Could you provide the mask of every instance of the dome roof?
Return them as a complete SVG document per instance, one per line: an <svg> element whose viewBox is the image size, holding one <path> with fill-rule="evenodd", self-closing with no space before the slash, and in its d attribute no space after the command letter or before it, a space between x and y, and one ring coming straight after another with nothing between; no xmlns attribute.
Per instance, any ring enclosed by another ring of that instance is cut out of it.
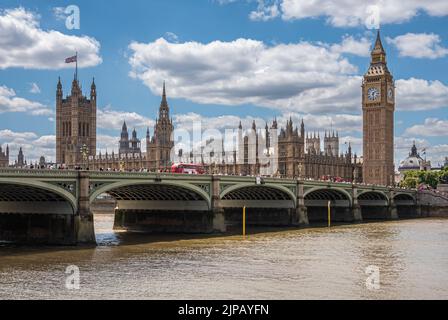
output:
<svg viewBox="0 0 448 320"><path fill-rule="evenodd" d="M416 146L414 141L414 143L408 157L402 161L400 163L399 167L399 171L403 170L420 170L422 166L424 163L424 161L420 156L418 152Z"/></svg>
<svg viewBox="0 0 448 320"><path fill-rule="evenodd" d="M415 156L409 156L404 160L400 162L400 164L399 169L420 170L423 159L419 157Z"/></svg>

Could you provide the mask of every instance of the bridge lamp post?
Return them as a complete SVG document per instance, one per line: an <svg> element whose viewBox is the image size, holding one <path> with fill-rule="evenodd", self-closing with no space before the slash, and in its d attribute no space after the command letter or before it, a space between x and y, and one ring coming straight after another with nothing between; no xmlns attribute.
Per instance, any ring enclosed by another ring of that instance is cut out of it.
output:
<svg viewBox="0 0 448 320"><path fill-rule="evenodd" d="M81 154L83 159L84 168L85 170L88 165L88 157L89 149L87 145L85 144L83 144L80 149Z"/></svg>
<svg viewBox="0 0 448 320"><path fill-rule="evenodd" d="M298 165L298 176L299 180L302 179L302 172L303 166L300 162Z"/></svg>

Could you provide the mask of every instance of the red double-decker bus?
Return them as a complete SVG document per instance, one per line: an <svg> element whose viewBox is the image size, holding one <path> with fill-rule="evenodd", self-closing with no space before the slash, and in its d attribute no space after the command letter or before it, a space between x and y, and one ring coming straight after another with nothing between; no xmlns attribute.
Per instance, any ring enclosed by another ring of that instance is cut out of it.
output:
<svg viewBox="0 0 448 320"><path fill-rule="evenodd" d="M180 163L178 164L173 164L171 168L171 172L173 173L188 174L204 174L205 171L203 166L198 164L188 164Z"/></svg>

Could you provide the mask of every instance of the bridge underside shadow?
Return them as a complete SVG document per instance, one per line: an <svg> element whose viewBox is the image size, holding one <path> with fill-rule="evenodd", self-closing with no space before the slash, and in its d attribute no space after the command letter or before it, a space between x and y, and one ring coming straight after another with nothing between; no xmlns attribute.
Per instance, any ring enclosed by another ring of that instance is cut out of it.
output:
<svg viewBox="0 0 448 320"><path fill-rule="evenodd" d="M394 200L396 207L398 217L402 219L405 219L421 217L421 212L416 204L416 203L415 199L411 196L406 194L399 194L395 196Z"/></svg>
<svg viewBox="0 0 448 320"><path fill-rule="evenodd" d="M243 207L246 207L246 225L251 226L258 226L281 227L290 226L295 224L295 205L289 194L281 190L267 186L246 186L232 191L224 195L219 203L224 210L225 222L228 227L241 226L243 219Z"/></svg>
<svg viewBox="0 0 448 320"><path fill-rule="evenodd" d="M213 232L213 215L210 210L207 202L202 196L195 192L188 189L176 186L166 185L160 185L143 184L139 185L132 185L117 188L106 192L117 201L117 207L115 211L114 229L134 232L157 233L208 233Z"/></svg>
<svg viewBox="0 0 448 320"><path fill-rule="evenodd" d="M356 221L352 211L349 197L343 192L333 189L319 189L311 192L305 195L304 200L307 211L308 219L310 224L320 224L328 221L328 203L330 200L330 217L332 222L351 222Z"/></svg>
<svg viewBox="0 0 448 320"><path fill-rule="evenodd" d="M60 195L47 190L34 187L11 184L0 184L0 241L16 243L49 244L72 244L76 242L75 227L75 217L73 208L69 201Z"/></svg>
<svg viewBox="0 0 448 320"><path fill-rule="evenodd" d="M363 220L386 220L394 218L389 206L389 202L387 198L384 194L377 192L364 192L358 196L358 203L359 203Z"/></svg>

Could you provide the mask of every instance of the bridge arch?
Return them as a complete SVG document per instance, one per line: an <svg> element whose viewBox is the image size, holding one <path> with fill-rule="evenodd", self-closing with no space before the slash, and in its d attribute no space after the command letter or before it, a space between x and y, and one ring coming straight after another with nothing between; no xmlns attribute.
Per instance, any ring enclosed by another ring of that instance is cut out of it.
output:
<svg viewBox="0 0 448 320"><path fill-rule="evenodd" d="M417 202L416 198L411 194L402 192L397 192L399 193L394 194L393 198L394 206L395 204L397 210L397 214L399 218L414 218L420 216L421 214L418 209Z"/></svg>
<svg viewBox="0 0 448 320"><path fill-rule="evenodd" d="M157 233L207 233L213 231L213 218L211 214L211 198L208 193L207 186L201 187L186 182L172 181L150 181L132 180L117 181L99 187L91 193L89 200L91 204L100 194L106 193L112 196L118 204L115 210L114 229L142 232Z"/></svg>
<svg viewBox="0 0 448 320"><path fill-rule="evenodd" d="M170 201L197 201L204 202L207 210L211 210L211 202L210 195L203 189L197 186L187 183L183 183L172 181L165 181L157 182L137 180L129 180L116 182L102 186L97 189L90 195L89 200L91 204L100 194L108 193L117 200L126 201Z"/></svg>
<svg viewBox="0 0 448 320"><path fill-rule="evenodd" d="M296 204L296 195L289 189L285 187L280 185L267 183L258 185L253 183L242 183L228 187L221 192L220 197L221 200L230 200L237 201L241 200L258 201L291 201L294 208Z"/></svg>
<svg viewBox="0 0 448 320"><path fill-rule="evenodd" d="M61 187L48 183L31 180L27 181L11 178L6 179L0 179L0 241L6 241L16 243L24 243L67 244L73 242L77 209L77 204L75 196Z"/></svg>
<svg viewBox="0 0 448 320"><path fill-rule="evenodd" d="M383 220L391 218L390 197L384 192L377 190L364 190L359 192L357 196L358 203L360 207L361 212L363 219L368 220L374 220L378 219Z"/></svg>
<svg viewBox="0 0 448 320"><path fill-rule="evenodd" d="M340 188L315 187L309 190L308 190L304 193L304 197L305 199L314 200L330 200L334 201L339 200L346 200L350 201L351 204L352 200L352 195L344 189Z"/></svg>
<svg viewBox="0 0 448 320"><path fill-rule="evenodd" d="M279 227L291 225L293 214L296 209L296 196L291 190L284 186L271 183L260 184L248 183L240 183L228 187L221 191L219 204L224 211L226 224L230 226L236 226L241 225L242 221L241 216L243 207L247 207L246 224L252 226L275 226Z"/></svg>
<svg viewBox="0 0 448 320"><path fill-rule="evenodd" d="M400 192L394 194L393 198L395 201L399 201L404 200L416 202L416 198L415 196L408 193Z"/></svg>
<svg viewBox="0 0 448 320"><path fill-rule="evenodd" d="M13 201L30 202L34 201L38 202L42 202L46 200L59 202L66 201L70 206L73 215L77 210L77 201L74 195L61 187L52 184L39 181L24 181L21 179L14 179L8 178L7 180L1 179L0 182L0 201Z"/></svg>
<svg viewBox="0 0 448 320"><path fill-rule="evenodd" d="M390 201L389 196L385 193L381 191L375 190L365 190L358 192L357 197L358 200L373 200L371 201L377 200L381 200L389 202Z"/></svg>
<svg viewBox="0 0 448 320"><path fill-rule="evenodd" d="M352 197L350 193L341 188L328 188L323 186L321 187L315 187L309 190L304 193L304 204L307 209L308 217L310 223L317 222L323 222L328 220L328 203L330 200L330 213L332 221L341 222L346 222L353 221L354 219L351 209L352 205Z"/></svg>

